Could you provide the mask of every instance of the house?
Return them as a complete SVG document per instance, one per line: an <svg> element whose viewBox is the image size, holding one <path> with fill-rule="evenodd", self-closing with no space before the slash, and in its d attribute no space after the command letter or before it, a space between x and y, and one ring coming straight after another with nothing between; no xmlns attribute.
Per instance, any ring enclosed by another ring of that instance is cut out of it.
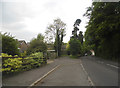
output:
<svg viewBox="0 0 120 88"><path fill-rule="evenodd" d="M28 49L28 47L27 43L23 40L19 40L18 43L19 41L19 49L21 53L22 53Z"/></svg>

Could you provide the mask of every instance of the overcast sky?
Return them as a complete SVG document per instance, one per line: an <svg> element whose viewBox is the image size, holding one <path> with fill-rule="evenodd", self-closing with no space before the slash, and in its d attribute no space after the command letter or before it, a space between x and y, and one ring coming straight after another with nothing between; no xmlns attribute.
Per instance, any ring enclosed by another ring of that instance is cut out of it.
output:
<svg viewBox="0 0 120 88"><path fill-rule="evenodd" d="M44 34L45 30L46 30L48 25L53 22L54 19L59 18L65 23L67 24L66 34L67 32L67 34L63 41L66 42L68 42L70 38L73 29L73 25L76 20L77 19L81 19L82 21L79 28L80 28L81 31L85 32L85 27L88 20L85 16L84 18L83 15L86 11L87 10L86 8L92 5L92 0L2 0L2 2L0 2L0 5L2 5L2 14L1 13L0 15L2 15L2 30L0 31L5 32L10 32L16 38L20 40L25 40L28 42L33 38L37 36L38 33L40 33Z"/></svg>

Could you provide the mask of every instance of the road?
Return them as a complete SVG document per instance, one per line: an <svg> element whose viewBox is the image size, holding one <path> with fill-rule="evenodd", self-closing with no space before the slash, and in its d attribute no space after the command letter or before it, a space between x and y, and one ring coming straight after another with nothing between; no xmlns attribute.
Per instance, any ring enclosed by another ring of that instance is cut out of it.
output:
<svg viewBox="0 0 120 88"><path fill-rule="evenodd" d="M87 80L87 76L83 70L81 66L81 62L80 59L71 59L67 57L61 57L63 58L59 58L53 63L59 63L57 64L61 66L55 70L55 71L50 74L44 79L39 83L38 82L37 86L90 86L91 84L90 85L88 78Z"/></svg>
<svg viewBox="0 0 120 88"><path fill-rule="evenodd" d="M96 86L118 86L118 64L113 62L100 59L95 57L89 56L85 57L84 57L80 60L82 60L82 63L88 74L95 85Z"/></svg>
<svg viewBox="0 0 120 88"><path fill-rule="evenodd" d="M39 86L118 86L118 67L116 65L118 64L108 61L102 60L98 58L90 56L84 56L86 57L82 57L78 59L71 59L68 57L63 57L58 59L53 63L56 63L61 66L58 68L46 77L40 82L36 85Z"/></svg>

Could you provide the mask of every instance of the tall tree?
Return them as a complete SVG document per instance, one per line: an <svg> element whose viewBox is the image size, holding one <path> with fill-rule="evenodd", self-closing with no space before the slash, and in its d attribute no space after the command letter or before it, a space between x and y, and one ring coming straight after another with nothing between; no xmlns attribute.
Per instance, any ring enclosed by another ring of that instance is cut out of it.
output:
<svg viewBox="0 0 120 88"><path fill-rule="evenodd" d="M90 7L88 8L86 13L85 16L86 16L90 19L87 26L86 27L87 29L85 35L85 40L87 45L90 46L91 46L92 50L93 48L96 54L96 56L99 56L105 58L118 58L120 57L119 53L120 51L120 33L119 35L120 31L119 29L120 27L120 19L119 21L120 15L120 2L113 2L115 3L109 2L93 2L92 7Z"/></svg>
<svg viewBox="0 0 120 88"><path fill-rule="evenodd" d="M73 34L72 38L78 38L77 31L79 31L79 27L78 29L77 25L78 27L81 22L81 20L79 19L77 19L74 24L73 27L74 25L74 30L72 32L72 36Z"/></svg>
<svg viewBox="0 0 120 88"><path fill-rule="evenodd" d="M78 38L81 43L82 45L83 43L83 34L82 33L84 32L80 31L78 35Z"/></svg>
<svg viewBox="0 0 120 88"><path fill-rule="evenodd" d="M77 31L79 31L79 28L78 27L81 22L81 20L79 19L77 19L74 24L73 27L74 25L74 30L72 32L72 37L71 37L68 45L67 48L68 53L72 54L73 55L83 54L82 53L81 47L83 42L83 38L82 31L79 32L79 34L77 34Z"/></svg>
<svg viewBox="0 0 120 88"><path fill-rule="evenodd" d="M66 30L66 24L62 21L60 20L62 19L55 19L52 25L51 23L47 28L46 33L45 31L46 35L46 39L47 38L52 41L53 39L54 43L55 49L57 53L57 56L60 56L61 54L61 48L63 40L63 38L66 34L64 33L66 33L65 28Z"/></svg>

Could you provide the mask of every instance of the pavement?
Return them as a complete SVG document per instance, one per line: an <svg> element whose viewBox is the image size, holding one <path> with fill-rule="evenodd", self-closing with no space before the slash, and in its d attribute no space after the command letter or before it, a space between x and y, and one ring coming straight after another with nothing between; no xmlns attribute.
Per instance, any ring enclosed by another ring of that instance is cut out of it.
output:
<svg viewBox="0 0 120 88"><path fill-rule="evenodd" d="M48 64L41 67L35 69L31 69L31 70L20 73L16 75L5 78L2 79L2 86L29 86L30 85L39 78L43 76L45 74L50 70L56 66L58 65L56 63L52 63L55 61L51 60L46 61L48 62Z"/></svg>

